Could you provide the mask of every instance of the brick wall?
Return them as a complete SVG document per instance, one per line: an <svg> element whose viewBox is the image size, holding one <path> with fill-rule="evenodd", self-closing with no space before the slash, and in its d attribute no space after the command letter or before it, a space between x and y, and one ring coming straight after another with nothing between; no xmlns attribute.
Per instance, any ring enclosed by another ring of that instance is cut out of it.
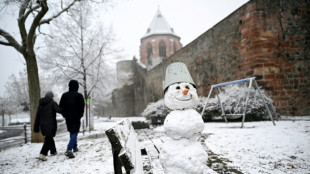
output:
<svg viewBox="0 0 310 174"><path fill-rule="evenodd" d="M134 62L135 82L134 86L135 104L140 106L135 108L135 113L139 114L145 107L150 102L156 101L163 97L162 82L165 76L165 70L168 65L173 62L180 61L185 63L189 69L198 89L198 95L203 96L207 95L212 84L255 76L257 77L259 86L262 86L273 100L278 112L283 115L310 115L310 15L310 1L302 0L292 0L288 1L276 0L252 0L235 11L212 28L207 31L150 71L146 71Z"/></svg>
<svg viewBox="0 0 310 174"><path fill-rule="evenodd" d="M148 65L147 54L147 47L149 42L152 46L153 54L154 59L160 59L159 52L159 44L161 41L165 43L166 47L166 55L167 57L171 56L174 52L174 43L176 47L176 50L180 50L178 49L182 48L182 44L180 42L180 38L177 37L172 35L153 35L146 38L141 39L140 52L140 60L143 64ZM154 60L155 62L157 61L155 60Z"/></svg>

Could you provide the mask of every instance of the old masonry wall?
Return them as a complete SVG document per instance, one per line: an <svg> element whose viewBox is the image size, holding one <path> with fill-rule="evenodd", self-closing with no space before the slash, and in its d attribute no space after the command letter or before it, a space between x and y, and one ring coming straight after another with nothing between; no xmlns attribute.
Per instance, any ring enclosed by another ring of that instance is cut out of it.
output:
<svg viewBox="0 0 310 174"><path fill-rule="evenodd" d="M223 82L256 76L258 81L258 85L267 91L268 95L273 99L278 112L282 115L310 115L310 7L310 1L302 0L291 0L287 1L279 0L251 0L194 40L157 66L151 70L147 71L139 65L134 58L132 65L134 74L134 79L133 90L135 106L134 114L138 115L143 111L149 102L155 102L163 97L162 81L164 80L166 68L170 63L180 61L186 64L196 84L199 96L207 96L211 85Z"/></svg>

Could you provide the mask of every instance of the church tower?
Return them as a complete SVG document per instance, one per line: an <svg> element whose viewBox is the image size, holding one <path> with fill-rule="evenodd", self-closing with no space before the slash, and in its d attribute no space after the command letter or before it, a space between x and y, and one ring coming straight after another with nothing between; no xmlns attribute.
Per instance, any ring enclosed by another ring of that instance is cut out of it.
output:
<svg viewBox="0 0 310 174"><path fill-rule="evenodd" d="M158 9L154 17L145 34L141 39L140 52L140 62L145 65L149 68L151 68L155 66L173 54L178 50L182 48L182 44L180 42L180 37L175 34L173 29L169 24L162 14L160 10Z"/></svg>

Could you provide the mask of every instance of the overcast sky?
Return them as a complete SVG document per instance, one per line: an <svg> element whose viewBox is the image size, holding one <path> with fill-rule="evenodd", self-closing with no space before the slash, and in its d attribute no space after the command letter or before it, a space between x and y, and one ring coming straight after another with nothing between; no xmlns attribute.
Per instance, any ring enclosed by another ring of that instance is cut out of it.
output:
<svg viewBox="0 0 310 174"><path fill-rule="evenodd" d="M132 59L134 55L139 59L139 53L140 39L146 32L158 8L159 8L166 19L177 35L181 37L181 43L185 46L196 38L219 22L248 1L249 0L165 0L117 0L117 4L105 14L104 20L107 25L112 25L115 34L117 38L117 45L124 49L126 55L123 59ZM0 45L0 96L2 96L5 90L4 86L8 78L12 74L16 74L25 68L25 62L23 57L13 48ZM9 16L0 17L0 28L4 29L14 35L18 34L16 16Z"/></svg>

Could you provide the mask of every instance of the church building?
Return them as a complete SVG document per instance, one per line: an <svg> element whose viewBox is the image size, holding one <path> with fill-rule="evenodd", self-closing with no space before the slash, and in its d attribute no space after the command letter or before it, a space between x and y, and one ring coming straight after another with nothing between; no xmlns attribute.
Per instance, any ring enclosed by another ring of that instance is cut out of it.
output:
<svg viewBox="0 0 310 174"><path fill-rule="evenodd" d="M177 35L175 34L173 29L169 24L159 9L158 9L154 17L145 34L141 39L140 52L140 62L145 65L149 69L155 66L173 54L177 51L182 48L182 45L180 41L181 38Z"/></svg>

